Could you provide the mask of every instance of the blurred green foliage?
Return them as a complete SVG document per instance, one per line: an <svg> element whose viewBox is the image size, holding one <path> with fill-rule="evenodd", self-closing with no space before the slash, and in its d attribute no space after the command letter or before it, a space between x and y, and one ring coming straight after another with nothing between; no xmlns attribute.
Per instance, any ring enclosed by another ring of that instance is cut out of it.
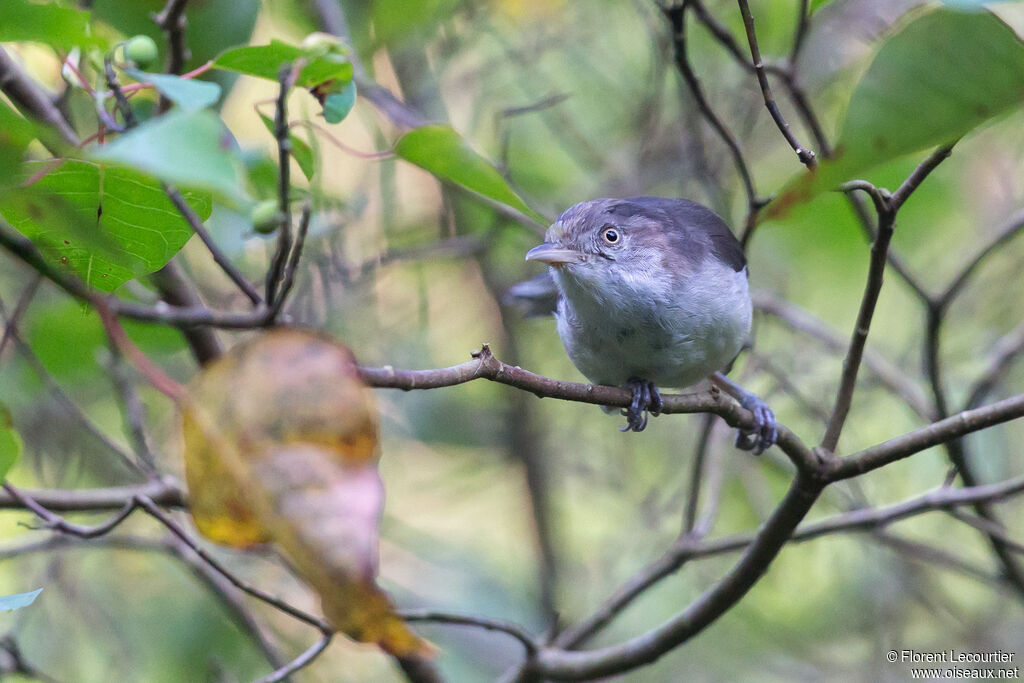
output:
<svg viewBox="0 0 1024 683"><path fill-rule="evenodd" d="M301 88L289 98L291 117L321 126L290 137L297 158L292 199L310 197L315 208L307 249L288 311L293 321L336 333L366 364L424 368L459 363L486 341L500 358L547 376L580 381L549 320L523 320L500 304L505 287L540 271L521 260L540 235L436 177L528 212L551 217L584 198L649 194L687 197L711 205L740 230L747 202L725 147L703 120L673 67L667 23L653 2L343 0L353 50L369 74L438 125L405 135L361 99L338 125L325 126L318 100ZM382 473L388 492L382 544L382 581L400 605L433 607L519 621L541 633L548 625L538 581L538 544L523 470L529 457L544 464L560 618L568 624L586 616L640 566L662 554L680 530L700 416L661 416L641 435L619 434L618 422L591 406L535 398L491 383L422 392L377 391L385 421ZM912 8L915 2L816 1L795 71L829 138L859 154L882 128L892 145L842 169L894 190L933 145L967 132L955 151L901 210L893 246L930 291L939 291L1024 202L1024 118L1019 68L1024 2L992 3L991 14ZM968 569L906 551L871 533L832 536L787 548L748 597L694 641L627 677L630 681L906 680L906 669L882 661L888 649L1021 649L1024 618L998 579L988 546L977 532L936 512L892 527L898 537L955 555ZM269 670L255 646L186 566L162 552L117 550L99 542L5 560L0 594L46 585L37 603L17 613L16 635L27 660L60 681L248 680ZM104 184L103 217L131 208L120 278L90 282L142 303L156 300L145 274L163 264L185 242L176 213L152 196L160 178L215 194L190 194L214 237L253 281L264 276L275 243L251 230L245 200L276 196L275 141L268 132L278 70L287 56L235 78L217 68L202 75L225 88L214 108L155 116L155 94L142 88L130 100L143 123L86 154L131 167L146 195ZM753 288L779 294L849 337L863 290L870 244L844 196L823 191L760 225L748 250ZM26 451L10 478L27 486L107 486L134 481L81 425L13 342L0 357L0 394ZM110 374L110 355L96 315L44 283L19 324L21 335L58 386L105 435L129 444ZM138 33L167 44L151 18L163 1L94 0L88 35L72 7L7 0L0 4L0 42L52 91L64 90L59 58L76 45L111 45ZM739 361L733 375L770 401L783 423L813 443L835 394L842 358L769 316L756 316L754 350ZM712 106L740 140L761 195L775 195L806 174L765 111L755 79L691 17L689 53ZM941 344L946 390L958 405L999 341L1024 318L1019 276L1024 244L1010 241L994 254L951 308ZM188 71L231 49L283 42L294 56L307 33L322 29L310 2L194 0L187 5ZM774 453L757 460L732 449L728 430L717 428L709 451L708 488L722 487L713 536L751 531L769 515L791 478L786 463ZM932 449L831 491L811 513L816 517L904 498L942 484L949 466L942 449ZM906 373L908 386L928 395L921 368L925 313L906 284L889 272L868 343ZM674 615L729 569L732 556L690 563L624 611L592 645L616 644ZM424 625L420 631L440 647L440 666L455 682L492 679L517 660L520 646L492 633ZM922 425L921 418L864 371L840 449L844 454ZM26 198L22 158L48 157L29 126L0 101L0 192L8 206ZM336 640L324 657L295 680L325 681L399 680L380 653ZM1024 471L1023 426L1011 423L967 438L983 480L992 481ZM193 239L178 258L211 307L244 310L247 303ZM799 3L753 2L762 53L775 63L790 54ZM150 325L125 325L138 345L173 376L184 381L195 371L180 332ZM214 549L249 581L307 606L305 589L274 562ZM148 388L141 393L163 471L180 473L171 407ZM258 605L253 613L284 652L294 655L312 643L311 630ZM76 216L85 201L55 175L32 186L46 193L47 215ZM82 138L96 132L96 101L76 86L64 101ZM0 297L9 316L31 275L0 255ZM0 526L12 545L32 540L28 514L4 512ZM746 49L736 3L717 0L706 6ZM998 508L1010 535L1024 527L1024 505L1013 501ZM779 104L803 144L817 148L777 83ZM2 20L13 12L48 12L72 19L29 25ZM992 398L1021 392L1024 370L1014 364ZM151 521L132 518L125 532L163 542ZM93 88L105 87L89 49L79 65ZM347 60L329 74L345 83L354 70ZM87 230L94 251L117 254ZM228 344L252 333L219 333Z"/></svg>

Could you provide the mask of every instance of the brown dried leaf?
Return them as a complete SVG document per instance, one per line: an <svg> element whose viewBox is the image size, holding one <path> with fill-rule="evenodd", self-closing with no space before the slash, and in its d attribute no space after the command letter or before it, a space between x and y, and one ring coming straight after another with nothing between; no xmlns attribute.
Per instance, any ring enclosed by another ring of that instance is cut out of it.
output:
<svg viewBox="0 0 1024 683"><path fill-rule="evenodd" d="M376 585L379 519L383 505L383 486L376 468L378 456L378 416L372 392L361 382L350 351L331 340L301 330L272 330L236 348L203 370L190 386L183 417L186 472L193 516L199 531L212 540L238 547L273 541L279 545L303 577L320 594L324 612L334 626L356 640L376 643L394 655L424 654L428 648L395 613L388 597Z"/></svg>

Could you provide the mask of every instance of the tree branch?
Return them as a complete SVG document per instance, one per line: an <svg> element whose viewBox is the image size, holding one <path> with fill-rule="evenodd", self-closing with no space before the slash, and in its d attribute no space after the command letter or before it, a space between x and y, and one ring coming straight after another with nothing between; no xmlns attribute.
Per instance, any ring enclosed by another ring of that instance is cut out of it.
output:
<svg viewBox="0 0 1024 683"><path fill-rule="evenodd" d="M985 428L1019 418L1024 416L1024 393L977 409L963 411L957 414L863 450L849 456L830 460L825 467L827 479L832 482L853 477L889 464L931 447Z"/></svg>
<svg viewBox="0 0 1024 683"><path fill-rule="evenodd" d="M394 388L406 390L429 389L451 386L479 379L484 379L515 387L532 393L541 398L548 397L612 407L628 407L632 399L631 391L621 388L562 381L540 376L518 367L510 366L496 359L485 344L481 350L473 353L473 360L454 366L429 370L398 370L390 366L378 368L360 367L362 379L369 385L380 388ZM720 391L712 390L707 392L679 395L663 395L663 414L709 412L719 415L732 427L749 428L753 425L753 416ZM786 427L779 425L777 444L799 469L810 471L817 467L818 458Z"/></svg>
<svg viewBox="0 0 1024 683"><path fill-rule="evenodd" d="M65 142L73 146L78 146L80 141L77 135L43 88L23 72L10 55L0 46L0 90L25 112L58 132Z"/></svg>
<svg viewBox="0 0 1024 683"><path fill-rule="evenodd" d="M805 148L801 145L785 120L773 96L758 46L753 17L750 11L747 0L737 0L743 19L754 68L766 107L779 130L796 153L800 162L810 169L814 169L817 165L814 152Z"/></svg>
<svg viewBox="0 0 1024 683"><path fill-rule="evenodd" d="M872 246L868 278L853 334L844 364L840 385L830 419L821 446L828 451L835 451L847 416L851 406L856 380L875 309L881 290L889 245L894 231L896 216L901 206L926 177L945 159L951 154L952 144L938 149L916 168L889 198L878 192L872 193L879 219L877 236Z"/></svg>

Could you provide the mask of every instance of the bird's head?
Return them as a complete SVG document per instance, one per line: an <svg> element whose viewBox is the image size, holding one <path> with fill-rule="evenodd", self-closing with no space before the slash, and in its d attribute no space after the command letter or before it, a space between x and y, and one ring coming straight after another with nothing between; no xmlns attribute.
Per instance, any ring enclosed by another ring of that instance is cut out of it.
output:
<svg viewBox="0 0 1024 683"><path fill-rule="evenodd" d="M577 204L561 214L545 235L546 241L526 253L526 260L544 263L552 267L556 281L564 288L570 283L595 292L629 289L640 292L659 292L673 286L678 276L692 270L682 244L676 244L679 238L669 227L671 219L659 205L643 203L643 198L629 200L598 199Z"/></svg>

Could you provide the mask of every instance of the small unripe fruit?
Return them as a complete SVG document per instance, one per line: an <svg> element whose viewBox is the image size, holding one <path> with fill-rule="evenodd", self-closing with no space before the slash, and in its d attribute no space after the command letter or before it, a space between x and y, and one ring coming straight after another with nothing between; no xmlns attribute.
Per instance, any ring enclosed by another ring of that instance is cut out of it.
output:
<svg viewBox="0 0 1024 683"><path fill-rule="evenodd" d="M158 57L158 48L154 40L150 37L146 35L136 35L125 44L124 51L125 57L136 64L139 68L145 68L152 64Z"/></svg>
<svg viewBox="0 0 1024 683"><path fill-rule="evenodd" d="M254 229L257 233L264 234L271 234L278 228L281 216L278 207L277 201L273 200L264 200L254 206L250 214L250 219Z"/></svg>
<svg viewBox="0 0 1024 683"><path fill-rule="evenodd" d="M323 54L336 52L341 53L343 44L337 37L327 33L321 32L315 32L306 36L301 45L302 49L307 52Z"/></svg>

